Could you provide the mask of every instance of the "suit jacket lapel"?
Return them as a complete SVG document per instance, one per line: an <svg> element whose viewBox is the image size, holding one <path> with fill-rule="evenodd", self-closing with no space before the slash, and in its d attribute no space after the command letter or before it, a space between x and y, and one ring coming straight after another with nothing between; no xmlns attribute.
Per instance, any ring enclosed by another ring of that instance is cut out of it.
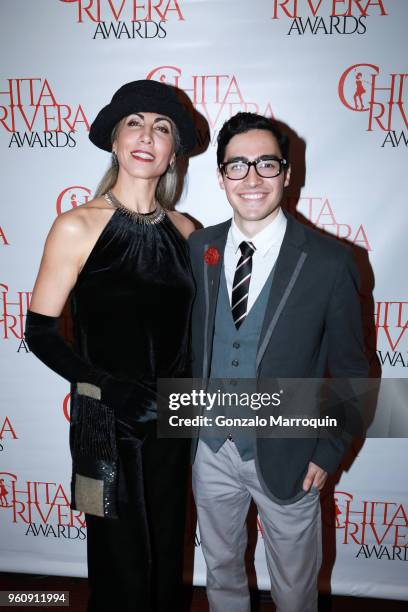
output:
<svg viewBox="0 0 408 612"><path fill-rule="evenodd" d="M214 328L214 323L221 272L223 265L223 258L228 232L231 222L229 221L220 226L219 231L210 241L204 245L203 258L203 262L204 270L203 275L204 281L205 303L204 338L203 363L203 378L209 377L210 360L212 347ZM213 265L206 263L204 256L208 248L216 248L220 255L218 263Z"/></svg>
<svg viewBox="0 0 408 612"><path fill-rule="evenodd" d="M289 216L287 222L287 227L280 251L277 261L271 288L259 341L256 362L257 370L270 340L279 318L284 308L301 270L308 254L302 248L305 238L303 227Z"/></svg>

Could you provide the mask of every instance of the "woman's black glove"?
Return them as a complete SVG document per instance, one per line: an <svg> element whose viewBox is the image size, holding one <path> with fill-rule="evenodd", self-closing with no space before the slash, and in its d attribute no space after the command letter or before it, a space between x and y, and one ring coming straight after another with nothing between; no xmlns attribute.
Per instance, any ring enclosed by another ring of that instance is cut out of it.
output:
<svg viewBox="0 0 408 612"><path fill-rule="evenodd" d="M156 386L153 382L149 384L140 381L120 380L94 367L76 353L63 338L58 331L59 318L28 311L25 330L25 337L29 348L41 361L58 374L72 383L76 383L78 392L83 389L84 394L93 394L94 399L100 399L102 403L114 410L115 416L126 421L138 420L144 417L150 412L155 412L157 399Z"/></svg>

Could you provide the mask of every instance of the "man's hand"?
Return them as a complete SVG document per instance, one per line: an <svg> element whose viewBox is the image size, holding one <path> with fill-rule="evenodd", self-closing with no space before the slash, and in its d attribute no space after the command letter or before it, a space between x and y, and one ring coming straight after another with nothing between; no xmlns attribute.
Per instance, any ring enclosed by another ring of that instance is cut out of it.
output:
<svg viewBox="0 0 408 612"><path fill-rule="evenodd" d="M303 490L308 491L313 485L320 491L323 487L328 477L328 473L317 465L312 462L309 462L308 470L303 483Z"/></svg>

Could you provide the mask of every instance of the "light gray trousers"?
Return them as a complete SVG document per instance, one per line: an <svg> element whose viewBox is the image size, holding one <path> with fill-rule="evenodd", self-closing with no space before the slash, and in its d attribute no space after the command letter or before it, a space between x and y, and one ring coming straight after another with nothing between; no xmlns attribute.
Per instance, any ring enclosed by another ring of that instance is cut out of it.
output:
<svg viewBox="0 0 408 612"><path fill-rule="evenodd" d="M211 612L250 612L250 598L244 560L247 541L246 519L251 499L256 503L263 532L267 566L271 584L271 594L278 612L317 612L317 578L321 563L321 524L319 492L314 488L301 499L290 505L279 505L266 496L257 477L254 460L242 461L234 442L227 440L218 452L214 452L200 439L193 468L193 488L197 509L202 549L207 567L207 594Z"/></svg>

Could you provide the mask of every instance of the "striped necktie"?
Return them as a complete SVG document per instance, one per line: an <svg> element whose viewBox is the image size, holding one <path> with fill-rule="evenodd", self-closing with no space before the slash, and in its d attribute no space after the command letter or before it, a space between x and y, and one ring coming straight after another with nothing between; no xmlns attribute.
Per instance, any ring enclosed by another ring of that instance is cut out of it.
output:
<svg viewBox="0 0 408 612"><path fill-rule="evenodd" d="M250 242L243 241L239 246L241 251L241 255L236 268L233 283L231 301L231 308L234 322L237 329L239 328L245 319L247 313L247 309L249 286L252 270L252 257L255 250L254 245Z"/></svg>

